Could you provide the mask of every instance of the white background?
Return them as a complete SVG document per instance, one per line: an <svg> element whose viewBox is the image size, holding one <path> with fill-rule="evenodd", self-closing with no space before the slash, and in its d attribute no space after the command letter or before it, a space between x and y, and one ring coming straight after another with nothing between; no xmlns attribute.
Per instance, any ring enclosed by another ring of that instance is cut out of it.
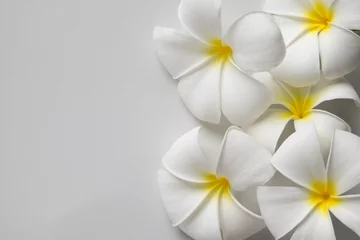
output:
<svg viewBox="0 0 360 240"><path fill-rule="evenodd" d="M179 0L0 0L0 113L0 240L158 240L184 240L189 238L171 226L161 204L156 181L156 174L161 165L161 157L178 137L199 124L186 110L178 96L175 81L171 79L156 58L152 38L153 28L157 25L176 28L180 28L177 18L177 8ZM253 0L224 0L224 26L228 26L235 18L248 11L260 9L261 2ZM350 122L356 133L360 133L359 114L352 105L343 104L336 112ZM337 230L340 239L359 239L352 233L341 225ZM272 239L266 230L251 238L256 240ZM349 77L354 82L360 78L360 69Z"/></svg>

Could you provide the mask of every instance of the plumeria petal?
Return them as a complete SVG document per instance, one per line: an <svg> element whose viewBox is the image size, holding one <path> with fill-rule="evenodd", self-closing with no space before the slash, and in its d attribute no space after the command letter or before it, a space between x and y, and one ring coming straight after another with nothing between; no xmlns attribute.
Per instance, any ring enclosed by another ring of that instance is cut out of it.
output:
<svg viewBox="0 0 360 240"><path fill-rule="evenodd" d="M264 84L269 88L272 93L273 97L273 101L272 104L278 104L282 105L286 107L289 105L283 103L290 103L294 100L293 99L288 90L285 86L285 84L280 82L273 77L270 73L266 72L260 72L252 75L254 78L258 80Z"/></svg>
<svg viewBox="0 0 360 240"><path fill-rule="evenodd" d="M341 200L341 204L337 206L331 207L330 210L338 219L359 236L360 236L360 195L351 195L347 196L339 197Z"/></svg>
<svg viewBox="0 0 360 240"><path fill-rule="evenodd" d="M258 141L272 153L274 153L278 143L280 137L286 126L291 119L291 115L289 115L287 111L280 109L268 109L255 123L244 129L248 134L253 137Z"/></svg>
<svg viewBox="0 0 360 240"><path fill-rule="evenodd" d="M287 53L283 62L275 69L271 71L271 72L275 78L296 87L302 87L314 84L318 82L320 78L320 66L319 55L318 38L317 34L309 33L304 35L291 44L287 49Z"/></svg>
<svg viewBox="0 0 360 240"><path fill-rule="evenodd" d="M328 178L332 181L336 183L337 187L337 191L339 195L344 193L351 189L360 183L360 163L359 159L360 153L360 138L357 136L348 132L336 130L334 136L329 164L328 169Z"/></svg>
<svg viewBox="0 0 360 240"><path fill-rule="evenodd" d="M319 140L315 126L308 128L301 131L298 131L293 134L283 143L275 154L272 159L272 163L277 170L294 182L312 191L311 183L318 181L324 182L326 179L326 174L324 161L321 152Z"/></svg>
<svg viewBox="0 0 360 240"><path fill-rule="evenodd" d="M321 61L322 70L324 75L327 79L335 79L343 76L351 72L356 69L359 64L360 60L360 37L354 33L349 30L334 25L329 28L329 30L319 35L319 41Z"/></svg>
<svg viewBox="0 0 360 240"><path fill-rule="evenodd" d="M330 9L334 0L309 0L311 4L312 4L314 8L317 12L322 13L324 9L323 10L324 6L328 9Z"/></svg>
<svg viewBox="0 0 360 240"><path fill-rule="evenodd" d="M205 177L206 174L215 172L217 163L216 158L206 158L206 155L203 154L204 145L209 144L209 147L214 147L214 141L209 140L205 142L199 143L199 139L204 139L204 137L199 137L199 135L206 134L207 129L199 127L192 130L181 137L172 145L171 149L167 152L163 158L163 163L165 168L171 173L175 176L186 181L192 182L196 182L201 183L208 182ZM220 153L220 146L218 146L218 149ZM209 134L205 135L209 137Z"/></svg>
<svg viewBox="0 0 360 240"><path fill-rule="evenodd" d="M201 150L205 158L210 162L211 162L212 170L215 165L217 165L220 153L223 140L224 134L223 132L219 132L205 127L201 127L199 131L198 139L198 143Z"/></svg>
<svg viewBox="0 0 360 240"><path fill-rule="evenodd" d="M309 192L303 188L289 187L259 187L257 194L262 216L266 224L270 231L276 239L279 239L285 235L297 226L311 211L313 207L308 201ZM287 159L290 161L292 159Z"/></svg>
<svg viewBox="0 0 360 240"><path fill-rule="evenodd" d="M312 103L313 107L315 107L324 102L327 101L338 99L350 99L355 101L356 105L360 105L360 100L358 95L356 91L352 85L351 85L347 79L343 78L339 78L332 81L328 81L325 79L323 79L316 85L311 89L310 95L313 96L314 102Z"/></svg>
<svg viewBox="0 0 360 240"><path fill-rule="evenodd" d="M178 13L180 21L184 29L185 29L191 34L201 40L208 43L215 39L221 39L222 34L221 25L221 0L182 0L181 4L180 4Z"/></svg>
<svg viewBox="0 0 360 240"><path fill-rule="evenodd" d="M197 210L197 211L188 218L182 223L179 226L179 228L192 238L198 240L222 240L222 236L220 228L219 205L219 191L212 196L212 197L207 200L206 204L202 204Z"/></svg>
<svg viewBox="0 0 360 240"><path fill-rule="evenodd" d="M359 13L360 5L360 1L356 0L335 0L332 6L336 15L333 21L336 24L348 29L359 30L360 30L360 11Z"/></svg>
<svg viewBox="0 0 360 240"><path fill-rule="evenodd" d="M307 218L298 226L294 234L291 239L292 240L317 240L321 239L332 240L336 240L335 234L331 219L329 214L325 214L321 212L314 210L313 212L309 214Z"/></svg>
<svg viewBox="0 0 360 240"><path fill-rule="evenodd" d="M222 106L222 111L226 117L230 122L239 126L244 126L252 123L271 105L271 97L272 95L268 88L263 84L257 81L241 71L234 65L230 63L224 65L222 76L221 90Z"/></svg>
<svg viewBox="0 0 360 240"><path fill-rule="evenodd" d="M265 224L261 217L253 213L248 210L237 201L231 194L220 199L220 223L223 235L223 239L229 240L236 239L246 239L262 229L265 228Z"/></svg>
<svg viewBox="0 0 360 240"><path fill-rule="evenodd" d="M275 172L275 170L272 166L270 160L272 156L271 153L262 146L253 138L236 127L230 127L225 136L219 161L217 171L217 176L226 176L231 186L231 188L237 191L243 191L252 187L266 183L271 179Z"/></svg>
<svg viewBox="0 0 360 240"><path fill-rule="evenodd" d="M286 45L288 46L308 30L306 22L306 20L301 18L286 16L277 16L276 14L275 18L278 23L283 35Z"/></svg>
<svg viewBox="0 0 360 240"><path fill-rule="evenodd" d="M220 91L221 65L216 63L211 63L203 67L199 70L188 75L183 77L180 81L178 85L178 90L183 101L188 108L194 116L203 121L214 123L219 123L221 118L220 97Z"/></svg>
<svg viewBox="0 0 360 240"><path fill-rule="evenodd" d="M263 10L270 13L280 15L291 16L304 17L305 13L310 9L312 9L312 6L309 0L285 0L287 1L279 0L266 0Z"/></svg>
<svg viewBox="0 0 360 240"><path fill-rule="evenodd" d="M176 79L203 65L211 60L211 56L207 54L207 45L191 36L189 34L166 28L158 27L154 29L153 37L156 45L157 51L159 58L165 67L173 77Z"/></svg>
<svg viewBox="0 0 360 240"><path fill-rule="evenodd" d="M282 34L274 18L268 14L258 12L254 13L250 13L238 19L229 29L225 35L223 41L232 47L234 61L240 68L247 72L252 72L267 71L274 68L280 64L285 57L286 49Z"/></svg>
<svg viewBox="0 0 360 240"><path fill-rule="evenodd" d="M175 177L166 171L161 169L158 173L158 182L163 202L166 210L174 226L176 226L181 223L185 220L202 204L211 193L210 189L207 191L205 191L203 186L199 186L185 182Z"/></svg>
<svg viewBox="0 0 360 240"><path fill-rule="evenodd" d="M294 122L296 131L306 131L309 129L313 128L314 124L318 133L322 155L326 162L328 157L334 132L337 128L338 129L346 131L351 131L350 126L343 120L337 116L323 110L313 109L309 115L306 119L295 120Z"/></svg>

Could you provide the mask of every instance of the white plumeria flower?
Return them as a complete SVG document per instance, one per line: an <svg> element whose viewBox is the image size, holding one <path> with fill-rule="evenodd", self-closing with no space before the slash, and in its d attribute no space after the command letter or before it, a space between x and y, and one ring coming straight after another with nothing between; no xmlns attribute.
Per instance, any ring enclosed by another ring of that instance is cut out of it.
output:
<svg viewBox="0 0 360 240"><path fill-rule="evenodd" d="M166 170L160 170L158 174L158 180L163 201L167 212L174 226L178 226L184 232L196 240L221 240L244 239L263 229L265 225L261 217L240 204L232 193L240 194L253 187L264 184L276 173L270 162L272 155L256 141L237 127L230 127L223 140L221 136L203 127L199 127L189 132L176 141L163 158L163 163Z"/></svg>
<svg viewBox="0 0 360 240"><path fill-rule="evenodd" d="M344 78L340 78L332 81L328 81L324 79L314 86L298 88L292 87L275 79L270 73L258 73L253 75L257 79L265 84L272 90L274 98L273 104L256 122L244 130L249 134L254 137L273 153L274 153L279 143L279 139L288 123L293 122L295 129L299 131L312 127L315 124L319 135L324 156L327 154L332 138L332 132L336 129L351 131L350 127L345 121L331 113L318 109L319 105L324 102L337 99L353 99L358 106L360 103L359 97L352 85Z"/></svg>
<svg viewBox="0 0 360 240"><path fill-rule="evenodd" d="M322 73L328 79L336 79L345 75L353 71L360 61L360 37L350 30L360 30L360 0L266 0L264 7L264 11L274 14L282 30L287 46L287 54L281 65L272 72L277 78L293 86L300 87L311 85L318 82Z"/></svg>
<svg viewBox="0 0 360 240"><path fill-rule="evenodd" d="M346 193L360 183L360 138L348 132L336 130L334 134L332 146L326 167L321 151L316 129L312 127L306 131L296 132L288 138L273 157L272 162L276 169L295 183L298 187L258 187L258 199L262 215L271 233L278 239L295 229L292 240L336 240L329 212L333 213L344 224L360 236L360 195L347 195Z"/></svg>
<svg viewBox="0 0 360 240"><path fill-rule="evenodd" d="M154 32L154 39L156 43L158 55L165 67L175 79L179 79L178 90L183 101L194 116L203 121L214 123L219 123L223 113L231 123L241 126L249 124L258 118L268 106L270 95L267 88L254 80L244 72L252 72L267 71L279 65L284 58L286 49L281 32L274 19L270 14L262 13L251 13L239 19L231 26L226 34L222 37L221 18L221 0L183 0L179 8L179 19L186 32L181 32L167 28L157 27Z"/></svg>

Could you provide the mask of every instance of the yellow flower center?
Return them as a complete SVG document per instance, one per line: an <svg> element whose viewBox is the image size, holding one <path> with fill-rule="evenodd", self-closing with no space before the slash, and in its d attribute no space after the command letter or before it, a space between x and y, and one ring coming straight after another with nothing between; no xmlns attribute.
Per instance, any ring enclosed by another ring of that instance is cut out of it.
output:
<svg viewBox="0 0 360 240"><path fill-rule="evenodd" d="M221 62L228 61L232 56L233 52L231 47L227 45L224 45L221 39L214 39L211 43L208 48L207 54L216 58L216 62L219 63L223 63Z"/></svg>
<svg viewBox="0 0 360 240"><path fill-rule="evenodd" d="M218 177L214 174L206 174L204 177L207 182L208 182L206 188L209 192L209 190L211 191L216 190L216 192L219 191L224 195L226 196L230 196L230 184L228 180L224 177Z"/></svg>
<svg viewBox="0 0 360 240"><path fill-rule="evenodd" d="M286 118L292 117L295 120L305 119L311 115L311 111L310 111L314 105L313 102L315 101L309 96L305 96L302 94L296 94L294 92L291 98L282 100L282 103L287 107L288 111L285 115Z"/></svg>
<svg viewBox="0 0 360 240"><path fill-rule="evenodd" d="M312 206L316 205L316 210L326 215L328 214L329 208L334 207L335 207L341 203L341 199L335 198L338 194L337 195L336 185L332 182L330 181L327 183L316 181L318 182L313 182L311 185L312 189L314 189L314 192L311 192L309 196L309 201Z"/></svg>
<svg viewBox="0 0 360 240"><path fill-rule="evenodd" d="M334 13L333 9L329 8L328 7L324 0L316 0L313 5L313 9L307 11L305 16L309 19L306 24L307 24L307 28L311 31L317 33L319 32L328 30L331 26L331 24L330 24L334 19Z"/></svg>

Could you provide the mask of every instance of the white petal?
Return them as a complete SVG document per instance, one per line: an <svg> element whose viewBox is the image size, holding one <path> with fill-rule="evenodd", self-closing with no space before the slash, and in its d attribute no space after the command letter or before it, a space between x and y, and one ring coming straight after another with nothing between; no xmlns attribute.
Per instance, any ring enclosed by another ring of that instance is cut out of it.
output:
<svg viewBox="0 0 360 240"><path fill-rule="evenodd" d="M222 111L228 120L233 124L240 126L248 125L254 122L271 104L272 95L268 88L263 84L237 69L232 63L226 63L222 73L221 93L222 107Z"/></svg>
<svg viewBox="0 0 360 240"><path fill-rule="evenodd" d="M258 199L261 211L262 216L267 226L276 239L281 238L297 226L309 213L315 207L308 203L309 192L303 188L289 187L258 187Z"/></svg>
<svg viewBox="0 0 360 240"><path fill-rule="evenodd" d="M258 141L272 153L274 153L280 137L289 121L291 120L291 116L289 116L287 111L279 109L269 109L253 124L244 129L249 135L253 137Z"/></svg>
<svg viewBox="0 0 360 240"><path fill-rule="evenodd" d="M199 119L206 122L215 123L219 123L221 118L220 99L220 88L221 70L221 66L214 63L210 63L197 71L190 74L180 79L178 86L178 90L182 99L184 103L193 115Z"/></svg>
<svg viewBox="0 0 360 240"><path fill-rule="evenodd" d="M177 178L172 175L163 169L158 172L158 182L162 199L166 210L171 221L174 226L178 225L189 217L205 200L210 193L210 191L205 191L204 187L192 185Z"/></svg>
<svg viewBox="0 0 360 240"><path fill-rule="evenodd" d="M335 18L333 21L334 23L339 25L345 28L356 30L354 29L360 30L360 11L359 13L360 5L360 1L356 0L336 0L332 6L334 10L335 14Z"/></svg>
<svg viewBox="0 0 360 240"><path fill-rule="evenodd" d="M280 28L284 38L286 45L288 46L295 40L307 31L307 20L305 19L293 17L281 16L274 16L279 25Z"/></svg>
<svg viewBox="0 0 360 240"><path fill-rule="evenodd" d="M331 81L325 80L327 79L322 79L318 84L313 87L312 87L310 95L315 97L315 100L313 104L313 107L315 107L321 103L327 101L338 99L349 99L354 100L356 104L360 106L360 100L358 95L356 91L352 85L351 85L347 79L343 78L339 78Z"/></svg>
<svg viewBox="0 0 360 240"><path fill-rule="evenodd" d="M316 109L312 109L311 113L306 119L298 120L294 120L296 131L303 131L314 126L314 123L317 130L320 142L320 145L323 158L326 162L328 158L329 153L334 132L337 129L348 131L352 131L351 130L350 126L343 120L335 115L328 112Z"/></svg>
<svg viewBox="0 0 360 240"><path fill-rule="evenodd" d="M204 64L212 58L206 54L207 49L207 45L191 36L189 34L170 29L159 27L154 29L153 37L156 45L157 51L159 58L165 67L173 77L176 79Z"/></svg>
<svg viewBox="0 0 360 240"><path fill-rule="evenodd" d="M220 228L219 205L219 191L212 196L198 208L196 212L189 217L186 221L179 225L179 228L187 234L194 239L199 240L222 240L221 232Z"/></svg>
<svg viewBox="0 0 360 240"><path fill-rule="evenodd" d="M313 212L309 214L307 218L298 226L294 234L291 239L292 240L321 240L319 239L328 240L336 240L335 234L331 219L329 214L325 215L321 212L314 210Z"/></svg>
<svg viewBox="0 0 360 240"><path fill-rule="evenodd" d="M224 132L219 132L213 129L205 127L201 127L198 137L198 139L199 145L205 158L210 162L211 162L212 170L215 165L215 171L218 162L222 144L224 136Z"/></svg>
<svg viewBox="0 0 360 240"><path fill-rule="evenodd" d="M304 17L306 13L308 10L313 8L309 1L310 0L285 0L287 1L281 0L266 0L263 11L271 13L281 15L291 16Z"/></svg>
<svg viewBox="0 0 360 240"><path fill-rule="evenodd" d="M164 155L163 160L164 167L171 173L177 177L184 180L191 182L206 182L204 175L211 173L215 173L216 169L217 162L216 157L210 158L205 158L208 156L204 154L204 150L208 149L209 147L205 149L203 145L209 144L209 146L214 146L209 143L211 141L199 143L199 139L204 139L204 137L199 137L199 135L206 134L207 129L199 127L192 130L181 137L174 143L169 151ZM220 153L220 146L217 148ZM215 153L217 151L214 149Z"/></svg>
<svg viewBox="0 0 360 240"><path fill-rule="evenodd" d="M319 140L315 126L311 128L307 128L301 131L298 131L291 135L280 147L272 158L272 163L277 170L294 182L302 186L311 190L311 183L319 181L323 183L326 179L326 174L324 161L321 152Z"/></svg>
<svg viewBox="0 0 360 240"><path fill-rule="evenodd" d="M319 55L318 38L317 34L311 33L307 33L299 38L294 42L287 48L287 53L283 62L275 69L271 71L271 72L275 78L296 87L302 87L314 84L318 82L320 78L320 66Z"/></svg>
<svg viewBox="0 0 360 240"><path fill-rule="evenodd" d="M337 130L335 132L332 147L328 170L328 176L330 180L337 184L337 190L339 195L344 193L351 189L360 183L360 163L359 159L360 153L360 138L353 134L348 132Z"/></svg>
<svg viewBox="0 0 360 240"><path fill-rule="evenodd" d="M180 21L184 28L185 29L194 36L203 41L209 43L215 39L221 39L221 0L182 0L181 4L180 4L178 13Z"/></svg>
<svg viewBox="0 0 360 240"><path fill-rule="evenodd" d="M353 196L348 196L340 197L341 200L342 198L342 202L338 205L330 208L330 211L344 224L353 231L360 237L360 195L351 195Z"/></svg>
<svg viewBox="0 0 360 240"><path fill-rule="evenodd" d="M273 100L272 104L277 104L284 105L285 107L284 103L289 103L293 102L293 99L289 93L289 89L286 89L285 84L280 82L273 77L270 73L266 72L259 72L261 73L256 73L252 75L253 77L261 82L267 86L270 90L271 91L273 96Z"/></svg>
<svg viewBox="0 0 360 240"><path fill-rule="evenodd" d="M242 239L246 239L259 231L265 227L265 223L260 216L256 215L248 210L243 206L232 196L228 196L220 198L220 223L224 239L229 240Z"/></svg>
<svg viewBox="0 0 360 240"><path fill-rule="evenodd" d="M359 64L360 60L360 37L354 33L349 30L333 25L328 31L320 33L319 37L319 41L321 60L322 70L326 78L331 79L335 79L343 76L351 72L356 69Z"/></svg>
<svg viewBox="0 0 360 240"><path fill-rule="evenodd" d="M250 13L238 19L229 29L224 38L224 42L228 44L233 50L233 58L236 64L243 70L247 72L254 72L267 71L274 68L280 64L285 57L286 49L283 37L279 28L274 18L268 14L258 12L256 13Z"/></svg>
<svg viewBox="0 0 360 240"><path fill-rule="evenodd" d="M325 5L327 9L331 8L332 4L335 1L333 0L309 0L311 4L312 3L316 8L317 4L318 6L320 2L322 4L320 5ZM317 10L319 11L323 11L322 7L319 8L319 6Z"/></svg>
<svg viewBox="0 0 360 240"><path fill-rule="evenodd" d="M270 180L276 171L272 166L270 160L272 156L271 153L262 146L253 138L236 127L230 127L225 136L219 161L217 172L217 176L222 176L228 179L232 189L239 191L243 191L252 187L264 184Z"/></svg>

